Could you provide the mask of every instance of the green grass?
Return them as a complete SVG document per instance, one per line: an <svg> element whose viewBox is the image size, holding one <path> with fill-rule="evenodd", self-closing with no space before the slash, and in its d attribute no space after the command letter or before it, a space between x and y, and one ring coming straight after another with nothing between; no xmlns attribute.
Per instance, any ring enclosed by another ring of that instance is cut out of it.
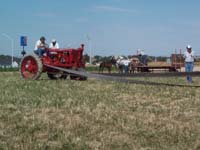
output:
<svg viewBox="0 0 200 150"><path fill-rule="evenodd" d="M118 83L105 81L97 81L93 79L86 81L57 80L57 81L48 80L45 74L39 81L28 81L22 80L17 72L0 72L0 149L20 149L24 150L53 149L62 149L81 150L94 149L145 150L189 150L200 149L200 89L158 86L150 86ZM150 80L174 83L179 82L185 84L185 80L182 78L155 79L149 79ZM195 84L200 84L200 79L194 78Z"/></svg>

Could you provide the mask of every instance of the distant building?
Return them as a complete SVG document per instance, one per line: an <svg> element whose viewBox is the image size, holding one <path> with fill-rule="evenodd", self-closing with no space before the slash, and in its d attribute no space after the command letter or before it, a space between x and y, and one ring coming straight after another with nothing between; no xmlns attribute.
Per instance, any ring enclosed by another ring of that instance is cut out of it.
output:
<svg viewBox="0 0 200 150"><path fill-rule="evenodd" d="M1 67L7 68L11 67L11 63L12 57L7 55L0 55L0 67L3 68ZM14 57L13 60L14 58L12 65L12 67L19 67L19 64L21 60L20 58Z"/></svg>
<svg viewBox="0 0 200 150"><path fill-rule="evenodd" d="M12 64L13 69L14 68L18 68L19 66L17 62L15 60Z"/></svg>

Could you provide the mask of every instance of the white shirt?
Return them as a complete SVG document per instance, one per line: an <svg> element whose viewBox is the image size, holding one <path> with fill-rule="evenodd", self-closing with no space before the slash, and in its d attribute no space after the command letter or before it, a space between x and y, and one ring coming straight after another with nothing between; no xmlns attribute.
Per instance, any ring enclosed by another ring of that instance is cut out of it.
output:
<svg viewBox="0 0 200 150"><path fill-rule="evenodd" d="M187 50L184 54L185 62L194 62L194 51L190 51L192 52L190 54Z"/></svg>
<svg viewBox="0 0 200 150"><path fill-rule="evenodd" d="M122 63L126 66L128 66L130 62L130 60L122 60Z"/></svg>
<svg viewBox="0 0 200 150"><path fill-rule="evenodd" d="M40 40L38 40L35 45L35 49L33 50L38 50L38 47L42 45L43 45ZM46 43L45 46L47 46Z"/></svg>
<svg viewBox="0 0 200 150"><path fill-rule="evenodd" d="M51 41L49 48L54 49L59 49L59 45L56 41L55 47Z"/></svg>

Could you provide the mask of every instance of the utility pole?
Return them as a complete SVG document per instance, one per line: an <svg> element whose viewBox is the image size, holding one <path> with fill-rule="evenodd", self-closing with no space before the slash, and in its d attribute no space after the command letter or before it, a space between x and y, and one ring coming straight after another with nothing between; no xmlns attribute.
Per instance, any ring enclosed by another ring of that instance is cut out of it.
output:
<svg viewBox="0 0 200 150"><path fill-rule="evenodd" d="M89 35L87 35L88 45L90 53L90 62L88 63L92 64L92 48L91 37L90 39Z"/></svg>
<svg viewBox="0 0 200 150"><path fill-rule="evenodd" d="M14 51L14 39L10 37L10 36L4 33L2 33L2 36L6 37L7 39L11 41L12 54L11 67L13 67L13 57L14 53L13 55Z"/></svg>

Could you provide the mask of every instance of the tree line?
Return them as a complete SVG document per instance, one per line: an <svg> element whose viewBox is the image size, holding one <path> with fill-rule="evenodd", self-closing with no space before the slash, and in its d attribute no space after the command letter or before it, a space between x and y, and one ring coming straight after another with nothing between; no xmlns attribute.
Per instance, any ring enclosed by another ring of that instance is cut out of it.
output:
<svg viewBox="0 0 200 150"><path fill-rule="evenodd" d="M7 66L11 65L11 63L12 57L8 55L0 55L0 65L3 66ZM17 57L13 57L13 61L15 61L19 64L21 59Z"/></svg>

